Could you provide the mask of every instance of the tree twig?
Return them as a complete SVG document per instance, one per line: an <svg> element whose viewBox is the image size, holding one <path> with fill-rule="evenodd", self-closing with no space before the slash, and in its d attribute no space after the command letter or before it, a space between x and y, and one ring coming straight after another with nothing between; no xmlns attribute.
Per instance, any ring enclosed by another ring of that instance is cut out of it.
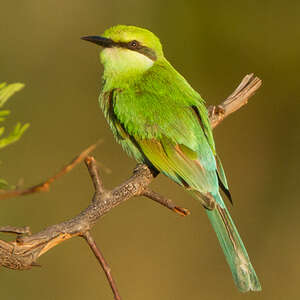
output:
<svg viewBox="0 0 300 300"><path fill-rule="evenodd" d="M96 162L94 158L89 156L87 158L86 156L85 162L92 180L95 190L96 193L98 193L102 194L104 191L104 189L102 181L100 177Z"/></svg>
<svg viewBox="0 0 300 300"><path fill-rule="evenodd" d="M165 197L153 191L148 188L145 188L145 189L141 195L153 200L166 207L177 213L182 216L186 216L190 214L189 210L185 208L180 207L175 205L172 200Z"/></svg>
<svg viewBox="0 0 300 300"><path fill-rule="evenodd" d="M91 149L89 147L85 152L81 153L78 157L65 167L58 173L43 183L32 188L18 192L10 196L18 196L41 190L48 189L50 183L70 170L84 158L95 189L95 193L89 206L72 219L48 227L40 232L26 236L17 237L15 241L7 242L0 239L0 265L11 269L20 270L28 269L35 265L38 258L52 248L66 240L76 236L84 236L100 263L104 264L104 270L107 276L110 276L109 268L106 264L100 251L97 247L89 232L96 222L113 208L117 206L121 203L135 196L139 196L143 195L183 215L188 214L188 211L175 205L172 201L150 190L148 187L157 174L146 165L141 164L136 167L131 177L126 181L112 190L105 190L99 175L97 165L95 159L87 156ZM224 102L217 106L208 107L211 124L213 128L220 124L226 117L246 104L248 100L261 85L261 80L252 74L246 76L238 87ZM112 287L114 294L116 290L115 285Z"/></svg>
<svg viewBox="0 0 300 300"><path fill-rule="evenodd" d="M69 163L66 165L57 173L43 182L39 184L25 189L5 190L0 191L0 200L6 199L14 197L26 195L39 192L45 192L49 191L51 183L72 170L72 169L86 158L96 147L100 142L100 141L90 146L86 149L84 150Z"/></svg>
<svg viewBox="0 0 300 300"><path fill-rule="evenodd" d="M252 74L247 74L243 79L239 85L231 95L223 102L217 106L211 106L208 108L211 126L214 128L228 116L239 109L247 103L249 98L253 96L255 92L259 89L262 83L261 79L260 79Z"/></svg>
<svg viewBox="0 0 300 300"><path fill-rule="evenodd" d="M90 248L94 254L101 266L104 271L108 281L110 285L114 295L115 300L121 300L120 294L119 293L115 282L111 274L111 269L105 259L102 253L98 247L95 241L91 235L89 231L87 231L82 235L90 247Z"/></svg>
<svg viewBox="0 0 300 300"><path fill-rule="evenodd" d="M29 226L22 227L8 226L3 226L1 227L0 228L0 232L7 233L20 234L24 234L31 235L31 232Z"/></svg>

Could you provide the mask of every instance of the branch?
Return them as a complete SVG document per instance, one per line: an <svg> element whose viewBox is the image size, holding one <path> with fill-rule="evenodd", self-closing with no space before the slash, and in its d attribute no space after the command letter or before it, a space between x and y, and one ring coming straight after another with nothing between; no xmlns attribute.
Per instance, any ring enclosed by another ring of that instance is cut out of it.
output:
<svg viewBox="0 0 300 300"><path fill-rule="evenodd" d="M3 226L1 227L0 228L0 232L6 233L21 234L26 234L31 235L31 232L29 226L21 227L7 226Z"/></svg>
<svg viewBox="0 0 300 300"><path fill-rule="evenodd" d="M259 89L262 83L261 79L260 79L252 74L247 74L243 79L239 85L233 93L221 104L217 106L211 106L208 108L211 126L213 129L228 116L239 109L247 103L249 98L253 96L255 92Z"/></svg>
<svg viewBox="0 0 300 300"><path fill-rule="evenodd" d="M6 191L0 190L0 200L11 198L13 197L26 195L39 192L46 192L50 190L50 186L53 182L72 170L72 169L86 158L96 147L101 141L98 141L98 142L90 146L86 149L84 150L69 163L65 166L57 173L43 182L39 184L29 188L25 189L20 189L10 190Z"/></svg>
<svg viewBox="0 0 300 300"><path fill-rule="evenodd" d="M151 190L147 188L145 188L144 192L140 195L147 197L152 200L153 200L166 207L177 213L182 216L186 216L190 214L189 210L188 209L179 207L174 204L173 201Z"/></svg>
<svg viewBox="0 0 300 300"><path fill-rule="evenodd" d="M89 231L87 231L83 236L90 247L95 256L99 262L105 273L110 285L114 295L114 298L117 300L121 300L121 298L117 289L116 284L111 274L111 270L109 266L104 258L103 254L97 246L96 243L91 235Z"/></svg>
<svg viewBox="0 0 300 300"><path fill-rule="evenodd" d="M98 171L97 165L94 158L92 157L87 157L85 160L86 165L89 171L95 190L96 193L102 194L104 191L104 189L103 184Z"/></svg>
<svg viewBox="0 0 300 300"><path fill-rule="evenodd" d="M143 195L153 200L182 215L187 215L189 211L173 204L171 200L152 191L148 187L157 174L146 165L141 164L136 167L132 175L128 180L112 190L105 190L99 175L96 160L92 157L87 157L85 161L88 169L95 189L95 193L89 206L75 217L62 223L50 226L42 231L28 236L18 236L15 241L7 242L0 240L0 266L18 270L28 269L35 265L38 258L52 248L66 240L76 236L80 236L85 238L102 266L108 278L116 299L120 299L110 274L110 270L105 262L101 253L89 233L96 222L113 208L135 196L139 196ZM220 124L226 117L246 104L248 100L261 85L261 80L252 74L244 77L241 83L233 93L220 105L209 107L209 113L211 124L213 128ZM31 188L35 190L39 187L47 186L54 180L61 176L85 157L86 153L80 155L70 164L65 167L57 174L38 186ZM10 230L6 227L7 231L18 233L18 229L14 230ZM27 194L23 190L23 193L17 193L13 196ZM26 232L30 232L28 228Z"/></svg>

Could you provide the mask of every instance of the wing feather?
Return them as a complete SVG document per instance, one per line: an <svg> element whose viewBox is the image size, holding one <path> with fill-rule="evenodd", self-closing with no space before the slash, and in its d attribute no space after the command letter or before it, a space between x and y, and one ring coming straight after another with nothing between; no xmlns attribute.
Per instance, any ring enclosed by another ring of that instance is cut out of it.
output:
<svg viewBox="0 0 300 300"><path fill-rule="evenodd" d="M185 80L176 76L170 76L170 68L165 72L161 66L156 66L139 80L131 83L131 88L123 89L114 89L110 97L110 108L105 108L111 120L110 124L117 138L127 152L141 162L150 163L158 170L168 176L176 182L186 187L192 191L197 191L205 196L208 192L215 195L218 191L218 182L215 147L207 112L203 101L199 94L194 91ZM174 83L174 78L179 81Z"/></svg>

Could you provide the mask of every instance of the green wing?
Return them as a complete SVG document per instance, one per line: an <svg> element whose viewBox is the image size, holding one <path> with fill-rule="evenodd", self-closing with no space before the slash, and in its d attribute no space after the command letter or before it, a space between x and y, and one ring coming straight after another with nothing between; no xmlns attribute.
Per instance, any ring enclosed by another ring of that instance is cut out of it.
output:
<svg viewBox="0 0 300 300"><path fill-rule="evenodd" d="M153 70L137 82L133 82L130 89L116 89L113 93L111 101L110 118L115 134L125 150L139 161L150 163L157 169L178 183L184 186L193 192L200 193L201 200L206 199L208 195L214 195L218 193L218 184L217 167L215 157L215 147L204 102L201 98L188 84L182 77L174 76L168 81L169 71L164 77L164 72ZM160 76L159 80L155 76Z"/></svg>

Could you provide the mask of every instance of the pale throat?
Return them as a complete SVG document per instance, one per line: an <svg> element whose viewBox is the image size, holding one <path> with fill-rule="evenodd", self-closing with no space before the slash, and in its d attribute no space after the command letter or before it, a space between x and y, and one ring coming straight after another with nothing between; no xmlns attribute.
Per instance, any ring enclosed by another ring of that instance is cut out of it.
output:
<svg viewBox="0 0 300 300"><path fill-rule="evenodd" d="M139 74L144 72L151 68L154 63L154 61L142 54L138 52L132 50L121 48L115 47L110 48L106 48L102 51L100 55L101 61L104 66L104 76L107 77L113 76L114 77L122 77L131 76L135 74Z"/></svg>

